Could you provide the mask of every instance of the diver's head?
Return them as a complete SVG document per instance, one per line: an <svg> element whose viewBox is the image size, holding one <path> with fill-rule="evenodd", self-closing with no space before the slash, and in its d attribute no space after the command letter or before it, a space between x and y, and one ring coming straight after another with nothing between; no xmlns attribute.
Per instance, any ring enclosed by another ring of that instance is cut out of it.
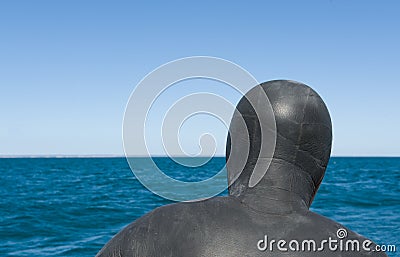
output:
<svg viewBox="0 0 400 257"><path fill-rule="evenodd" d="M273 192L278 199L280 194L284 192L299 196L309 207L321 182L330 156L332 137L332 132L330 116L326 106L318 94L308 86L294 81L278 80L260 84L249 91L240 101L237 106L237 110L232 119L229 132L226 154L229 179L234 181L229 188L230 195L237 196L255 193L261 194ZM276 122L276 142L275 151L269 156L260 156L260 150L262 143L268 141L273 143L270 137L272 133L263 133L272 128L271 124L260 125L264 122L259 116L268 115L265 109L265 94L269 99ZM239 139L243 138L243 130L236 129L243 120L247 126L249 145L249 149L245 167L236 180L234 179L240 171L236 160L243 160L243 152L238 150L243 146ZM259 182L255 186L249 185L250 179L257 162L269 159L271 163Z"/></svg>

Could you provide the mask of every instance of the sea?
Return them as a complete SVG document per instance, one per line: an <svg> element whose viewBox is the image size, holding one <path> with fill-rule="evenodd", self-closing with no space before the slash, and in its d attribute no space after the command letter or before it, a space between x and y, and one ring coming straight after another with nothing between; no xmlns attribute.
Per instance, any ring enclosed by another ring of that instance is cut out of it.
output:
<svg viewBox="0 0 400 257"><path fill-rule="evenodd" d="M173 202L156 195L143 186L134 176L125 158L0 158L0 256L93 256L123 227L153 209ZM394 245L397 251L386 253L390 256L400 256L400 158L340 157L331 157L325 177L312 205L312 210L336 221L382 245ZM196 168L179 165L169 158L158 157L153 160L171 177L188 181L198 181L211 177L225 165L225 158L215 157L202 166ZM227 195L227 190L220 194Z"/></svg>

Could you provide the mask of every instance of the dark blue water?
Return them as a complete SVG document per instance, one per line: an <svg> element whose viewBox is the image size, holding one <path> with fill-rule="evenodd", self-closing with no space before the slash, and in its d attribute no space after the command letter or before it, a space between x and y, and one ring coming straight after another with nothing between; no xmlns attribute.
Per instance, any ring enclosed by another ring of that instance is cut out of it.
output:
<svg viewBox="0 0 400 257"><path fill-rule="evenodd" d="M125 159L119 158L28 158L24 159L0 159L0 256L94 256L109 239L124 226L156 207L170 203L146 190L133 176ZM381 244L396 244L397 253L388 253L389 256L400 256L400 158L332 158L325 177L312 207L314 211L331 218L368 237ZM200 180L211 176L224 165L224 158L215 158L204 167L192 170L175 165L168 158L157 158L156 162L166 170L166 174L189 181Z"/></svg>

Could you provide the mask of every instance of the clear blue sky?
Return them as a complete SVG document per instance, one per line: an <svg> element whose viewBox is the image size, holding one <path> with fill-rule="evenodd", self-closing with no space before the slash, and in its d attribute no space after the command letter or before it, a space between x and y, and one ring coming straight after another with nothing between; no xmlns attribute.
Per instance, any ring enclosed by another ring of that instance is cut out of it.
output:
<svg viewBox="0 0 400 257"><path fill-rule="evenodd" d="M120 1L0 1L0 155L53 154L123 154L122 141L122 119L126 102L135 86L145 75L163 63L179 58L196 55L210 55L233 61L251 72L260 82L280 78L301 81L311 86L323 97L331 113L334 129L334 155L366 156L400 156L400 81L400 3L396 1L319 1L220 1L144 1L140 3ZM191 145L189 138L190 134L183 138L183 144ZM227 98L237 99L227 90L223 90Z"/></svg>

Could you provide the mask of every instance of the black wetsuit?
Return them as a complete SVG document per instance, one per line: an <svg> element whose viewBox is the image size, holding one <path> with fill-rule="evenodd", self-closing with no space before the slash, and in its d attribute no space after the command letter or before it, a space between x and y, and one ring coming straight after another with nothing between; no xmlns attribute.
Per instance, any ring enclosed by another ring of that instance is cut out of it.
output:
<svg viewBox="0 0 400 257"><path fill-rule="evenodd" d="M126 227L104 246L97 256L140 256L203 257L283 256L388 256L384 253L366 251L363 247L374 249L375 244L368 243L367 239L336 222L310 211L309 208L321 182L330 156L332 133L330 115L324 103L317 93L304 84L291 81L280 80L263 83L245 95L256 99L259 93L266 93L271 103L275 115L277 134L275 151L270 164L260 182L252 188L248 185L255 163L262 158L269 158L260 155L259 149L263 140L259 121L255 115L255 109L259 116L262 111L256 106L251 107L245 97L239 102L237 109L244 119L249 130L250 151L245 168L238 178L229 188L230 195L226 197L216 197L198 202L172 204L158 208L140 218ZM239 140L243 135L238 134L234 129L240 117L233 115L227 147L227 157L230 161L227 166L229 174L237 174L235 160L240 160L239 151L234 150L240 148ZM342 240L342 248L339 243L338 230L348 234ZM357 241L360 250L356 251Z"/></svg>

